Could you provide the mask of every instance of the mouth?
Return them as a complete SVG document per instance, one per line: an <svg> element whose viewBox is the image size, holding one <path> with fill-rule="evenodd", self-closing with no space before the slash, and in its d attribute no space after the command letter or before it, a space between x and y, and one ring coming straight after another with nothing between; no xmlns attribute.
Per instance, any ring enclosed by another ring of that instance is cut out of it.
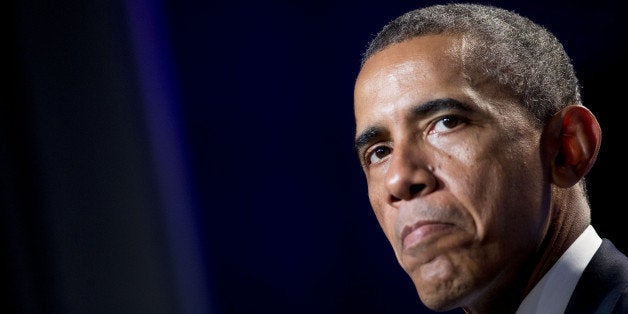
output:
<svg viewBox="0 0 628 314"><path fill-rule="evenodd" d="M434 239L439 236L449 232L456 226L453 224L440 221L419 221L413 225L405 226L402 231L401 236L403 250L411 249Z"/></svg>

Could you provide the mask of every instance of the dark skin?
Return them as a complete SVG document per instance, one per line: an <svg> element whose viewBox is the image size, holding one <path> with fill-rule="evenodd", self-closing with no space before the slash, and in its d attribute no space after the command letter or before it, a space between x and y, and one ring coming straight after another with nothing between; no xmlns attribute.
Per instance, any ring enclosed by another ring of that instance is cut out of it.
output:
<svg viewBox="0 0 628 314"><path fill-rule="evenodd" d="M388 47L368 58L358 76L355 87L356 147L366 176L370 201L377 218L401 265L411 278L423 303L430 308L438 311L462 308L469 313L512 313L531 289L590 223L590 209L580 182L594 164L601 141L601 129L593 113L576 103L565 107L541 128L537 127L528 113L519 106L515 97L487 82L472 84L463 70L460 54L463 44L461 37L448 35L420 36Z"/></svg>

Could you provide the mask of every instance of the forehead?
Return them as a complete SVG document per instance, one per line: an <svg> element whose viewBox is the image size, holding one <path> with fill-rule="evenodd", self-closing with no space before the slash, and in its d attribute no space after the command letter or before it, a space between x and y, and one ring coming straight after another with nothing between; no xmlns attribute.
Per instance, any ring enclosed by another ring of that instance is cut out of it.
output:
<svg viewBox="0 0 628 314"><path fill-rule="evenodd" d="M449 62L456 61L460 62L459 58L463 41L462 35L435 34L418 36L398 43L392 44L384 49L372 55L364 64L357 79L370 76L376 73L393 69L401 65L408 63L417 63L420 65L428 67L432 64L436 64L444 61Z"/></svg>
<svg viewBox="0 0 628 314"><path fill-rule="evenodd" d="M532 123L533 119L530 112L520 104L520 100L507 89L490 80L478 80L472 81L465 66L464 48L466 43L464 37L453 35L429 35L414 38L391 46L371 56L364 64L357 78L354 93L354 109L357 134L368 128L386 128L403 122L404 117L410 117L416 107L440 99L452 99L465 104L471 109L485 116L515 123Z"/></svg>
<svg viewBox="0 0 628 314"><path fill-rule="evenodd" d="M373 55L366 61L357 78L354 92L355 110L357 122L373 117L375 109L379 114L389 115L391 110L399 110L405 104L415 104L438 98L452 98L452 96L464 96L469 90L463 71L463 65L461 55L462 40L459 36L439 35L430 35L417 37L391 46Z"/></svg>

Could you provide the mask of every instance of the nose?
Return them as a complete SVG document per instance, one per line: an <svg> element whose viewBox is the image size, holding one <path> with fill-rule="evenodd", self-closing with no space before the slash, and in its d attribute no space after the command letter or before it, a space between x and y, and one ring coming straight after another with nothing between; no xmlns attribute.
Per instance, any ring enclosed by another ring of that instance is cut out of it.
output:
<svg viewBox="0 0 628 314"><path fill-rule="evenodd" d="M426 152L422 152L418 147L412 147L407 146L403 147L395 147L391 157L385 180L391 203L397 202L401 200L408 200L431 193L436 188L437 182L433 172L433 168L426 161Z"/></svg>

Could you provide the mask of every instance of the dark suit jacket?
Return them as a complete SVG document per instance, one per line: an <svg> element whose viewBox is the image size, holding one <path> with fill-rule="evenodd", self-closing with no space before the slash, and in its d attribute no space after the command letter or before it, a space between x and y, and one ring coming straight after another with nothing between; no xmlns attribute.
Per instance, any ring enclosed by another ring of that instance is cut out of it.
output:
<svg viewBox="0 0 628 314"><path fill-rule="evenodd" d="M621 252L607 239L603 239L603 242L584 271L576 286L565 312L567 314L574 314L581 313L591 314L628 313L628 257Z"/></svg>

